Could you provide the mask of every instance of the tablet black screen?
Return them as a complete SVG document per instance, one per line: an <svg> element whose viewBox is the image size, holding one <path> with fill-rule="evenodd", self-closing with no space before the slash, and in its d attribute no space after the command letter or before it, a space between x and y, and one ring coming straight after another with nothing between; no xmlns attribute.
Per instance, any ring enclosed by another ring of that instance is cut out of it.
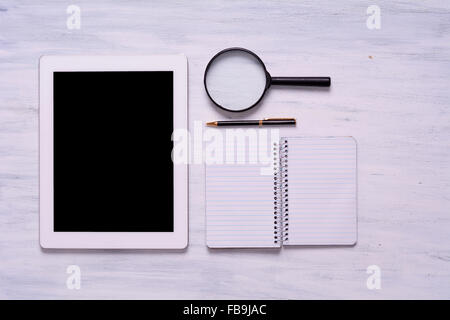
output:
<svg viewBox="0 0 450 320"><path fill-rule="evenodd" d="M54 72L54 232L173 232L173 164L171 160L173 121L173 71L119 72Z"/></svg>

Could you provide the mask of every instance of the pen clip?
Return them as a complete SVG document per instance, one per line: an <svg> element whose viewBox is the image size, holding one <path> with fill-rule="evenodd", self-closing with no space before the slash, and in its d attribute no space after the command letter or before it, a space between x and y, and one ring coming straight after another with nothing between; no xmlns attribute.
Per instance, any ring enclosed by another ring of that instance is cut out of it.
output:
<svg viewBox="0 0 450 320"><path fill-rule="evenodd" d="M295 122L295 118L265 118L262 120L294 120Z"/></svg>

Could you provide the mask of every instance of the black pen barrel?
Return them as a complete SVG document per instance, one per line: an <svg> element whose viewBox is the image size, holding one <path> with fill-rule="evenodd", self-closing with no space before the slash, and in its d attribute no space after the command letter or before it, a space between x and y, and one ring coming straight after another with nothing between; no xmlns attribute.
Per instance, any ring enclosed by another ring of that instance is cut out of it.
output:
<svg viewBox="0 0 450 320"><path fill-rule="evenodd" d="M268 126L289 125L296 125L296 120L294 119L268 119L264 120L241 120L221 121L217 121L217 126Z"/></svg>
<svg viewBox="0 0 450 320"><path fill-rule="evenodd" d="M296 125L296 120L294 119L271 119L269 120L262 120L262 125L264 126L268 126L268 125L272 126L283 125Z"/></svg>
<svg viewBox="0 0 450 320"><path fill-rule="evenodd" d="M260 125L260 121L258 120L233 120L229 121L219 121L217 122L217 126L256 126Z"/></svg>

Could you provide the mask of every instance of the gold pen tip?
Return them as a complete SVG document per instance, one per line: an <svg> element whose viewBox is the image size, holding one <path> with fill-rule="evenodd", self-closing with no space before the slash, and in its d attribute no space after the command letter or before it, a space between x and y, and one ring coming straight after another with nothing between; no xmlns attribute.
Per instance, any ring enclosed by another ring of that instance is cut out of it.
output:
<svg viewBox="0 0 450 320"><path fill-rule="evenodd" d="M206 126L217 126L217 121L213 121L215 122L208 122L207 121Z"/></svg>

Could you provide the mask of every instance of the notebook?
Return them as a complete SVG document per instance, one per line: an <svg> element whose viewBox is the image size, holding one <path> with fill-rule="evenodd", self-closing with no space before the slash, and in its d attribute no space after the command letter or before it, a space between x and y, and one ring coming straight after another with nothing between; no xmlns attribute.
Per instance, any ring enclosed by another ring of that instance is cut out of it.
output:
<svg viewBox="0 0 450 320"><path fill-rule="evenodd" d="M279 142L273 145L274 168L271 174L263 174L268 165L250 162L240 163L206 165L206 207L207 245L211 248L280 247L286 245L352 245L357 242L357 150L356 141L351 137L282 137ZM253 151L247 151L247 157Z"/></svg>

